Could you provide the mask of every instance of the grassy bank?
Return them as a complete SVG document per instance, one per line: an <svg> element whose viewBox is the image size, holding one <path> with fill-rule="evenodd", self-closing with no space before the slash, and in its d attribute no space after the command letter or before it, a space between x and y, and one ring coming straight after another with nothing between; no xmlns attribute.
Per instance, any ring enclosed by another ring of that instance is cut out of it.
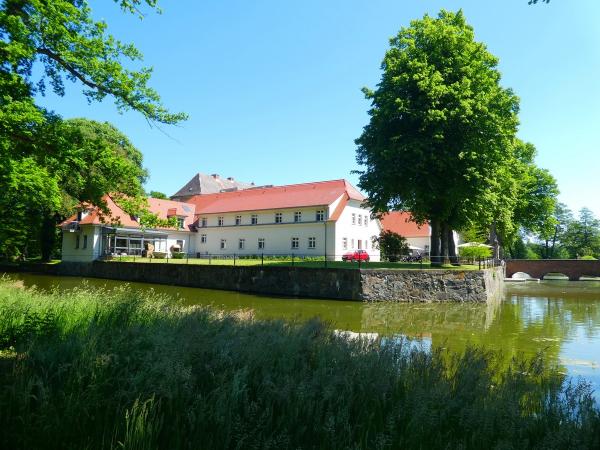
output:
<svg viewBox="0 0 600 450"><path fill-rule="evenodd" d="M530 362L516 361L507 369L494 354L472 350L461 356L415 351L406 346L345 339L318 322L294 323L254 321L249 314L226 315L203 308L174 306L157 297L143 297L132 291L77 291L70 294L44 294L2 281L0 289L0 448L20 449L51 448L71 449L284 448L370 449L385 448L594 448L600 444L600 417L586 385L566 385L561 375L538 360Z"/></svg>
<svg viewBox="0 0 600 450"><path fill-rule="evenodd" d="M240 258L227 257L211 258L154 259L144 257L124 256L117 256L109 262L131 262L157 264L188 264L201 265L254 266L261 265L272 266L322 268L359 269L388 269L411 270L430 270L434 269L455 270L477 270L480 268L478 264L467 264L457 265L447 264L437 267L432 267L430 262L389 262L385 261L379 262L368 262L362 261L359 266L359 262L329 261L325 262L324 258L305 258L299 257L293 260L289 257L280 257L273 259L250 258L246 257Z"/></svg>

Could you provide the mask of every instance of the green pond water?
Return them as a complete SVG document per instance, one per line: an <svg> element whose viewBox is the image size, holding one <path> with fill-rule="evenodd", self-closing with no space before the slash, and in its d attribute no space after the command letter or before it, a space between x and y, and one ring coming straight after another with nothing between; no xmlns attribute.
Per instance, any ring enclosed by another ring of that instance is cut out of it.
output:
<svg viewBox="0 0 600 450"><path fill-rule="evenodd" d="M271 297L220 291L141 283L127 283L105 280L23 274L10 276L21 279L26 286L36 286L41 289L67 290L82 286L111 288L128 284L134 289L151 290L179 299L186 304L210 305L223 310L251 310L257 319L301 320L317 317L331 324L334 329L362 333L374 333L387 336L406 336L425 348L437 346L459 351L471 344L502 351L506 358L519 354L532 355L541 352L549 362L557 364L572 376L582 376L593 384L598 395L600 391L600 281L549 281L518 283L507 283L503 299L493 304L368 304L359 302Z"/></svg>

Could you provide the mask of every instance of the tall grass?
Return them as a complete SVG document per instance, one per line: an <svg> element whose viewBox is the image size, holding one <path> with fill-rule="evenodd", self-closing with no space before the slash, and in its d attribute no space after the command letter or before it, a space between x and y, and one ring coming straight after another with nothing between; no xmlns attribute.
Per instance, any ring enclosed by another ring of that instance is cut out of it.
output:
<svg viewBox="0 0 600 450"><path fill-rule="evenodd" d="M125 289L115 291L79 290L68 293L45 293L16 287L0 281L0 449L185 449L256 448L277 449L492 448L592 448L600 446L600 416L586 384L569 385L555 369L545 367L542 360L514 361L507 368L495 354L472 348L462 355L450 355L441 351L423 352L406 345L356 340L337 335L321 322L289 323L243 319L202 308L173 305L162 298Z"/></svg>

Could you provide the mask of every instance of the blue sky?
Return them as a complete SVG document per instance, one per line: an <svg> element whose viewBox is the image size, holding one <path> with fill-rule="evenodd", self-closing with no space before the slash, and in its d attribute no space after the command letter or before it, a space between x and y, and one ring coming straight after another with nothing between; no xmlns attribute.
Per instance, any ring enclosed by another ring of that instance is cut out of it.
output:
<svg viewBox="0 0 600 450"><path fill-rule="evenodd" d="M61 98L50 94L38 101L66 117L85 117L115 123L142 152L151 175L147 188L172 194L197 172L215 173L261 184L285 184L341 178L357 183L354 140L368 121L368 104L360 90L363 86L374 87L380 76L380 64L391 37L411 20L444 8L452 10L463 9L479 40L486 43L490 51L499 57L504 86L512 87L522 100L520 137L538 146L538 164L549 169L558 180L562 200L575 210L587 205L600 217L600 26L600 2L596 0L552 0L549 5L527 6L527 0L285 0L178 0L161 0L162 16L151 12L143 21L122 13L112 1L93 0L94 17L106 19L113 34L124 42L132 42L144 53L144 65L155 67L151 83L160 93L167 108L188 112L190 119L178 127L151 128L140 115L131 111L120 116L110 101L88 105L78 85L68 83L66 96Z"/></svg>

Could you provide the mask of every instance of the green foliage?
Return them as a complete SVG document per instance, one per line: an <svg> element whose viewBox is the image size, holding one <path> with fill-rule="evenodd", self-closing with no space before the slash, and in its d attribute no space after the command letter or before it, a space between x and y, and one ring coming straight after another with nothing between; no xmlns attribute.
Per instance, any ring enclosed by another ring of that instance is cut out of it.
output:
<svg viewBox="0 0 600 450"><path fill-rule="evenodd" d="M127 63L139 68L141 53L132 45L122 43L108 33L106 23L93 20L88 2L84 0L4 0L0 6L0 191L10 193L0 200L0 255L12 257L25 253L40 253L47 260L54 245L54 226L82 201L103 206L102 196L112 192L120 192L131 197L142 195L141 185L147 175L141 164L141 155L121 133L110 125L77 118L63 122L60 117L36 105L33 97L43 95L48 87L57 95L65 95L65 80L81 83L88 101L99 101L110 96L120 111L135 110L143 114L149 122L172 124L185 119L185 114L168 112L161 104L158 94L148 86L151 69L127 69ZM156 0L116 0L122 9L142 17L141 6L156 7ZM14 191L18 177L19 190Z"/></svg>
<svg viewBox="0 0 600 450"><path fill-rule="evenodd" d="M515 359L507 366L497 354L471 348L461 355L437 349L430 352L419 350L400 339L386 342L351 339L316 321L296 323L254 321L249 314L228 315L203 308L177 306L151 294L143 295L127 289L43 293L0 285L0 386L0 448L82 449L151 448L278 448L379 449L387 448L468 449L495 448L598 448L600 432L600 414L588 384L569 384L555 367L547 367L541 358L530 361Z"/></svg>
<svg viewBox="0 0 600 450"><path fill-rule="evenodd" d="M598 259L593 256L589 255L585 255L580 258L582 260L596 260Z"/></svg>
<svg viewBox="0 0 600 450"><path fill-rule="evenodd" d="M436 19L427 15L422 19L412 21L410 27L404 28L392 39L382 64L383 74L375 92L364 88L365 96L371 101L370 120L357 140L357 161L366 168L360 172L360 185L368 194L370 203L376 211L384 212L390 209L408 210L420 222L431 221L433 230L431 252L438 254L438 232L445 236L441 228L463 229L473 222L481 222L491 209L502 202L500 184L508 164L513 160L513 143L517 129L519 102L512 90L501 87L498 59L489 52L484 44L476 41L473 28L467 24L462 11L455 13L442 10Z"/></svg>
<svg viewBox="0 0 600 450"><path fill-rule="evenodd" d="M182 252L171 252L172 258L175 259L184 259L186 255L186 253Z"/></svg>
<svg viewBox="0 0 600 450"><path fill-rule="evenodd" d="M152 69L129 70L124 65L125 60L135 63L142 60L142 55L133 45L122 43L107 32L107 23L93 20L88 2L84 0L54 0L50 2L43 0L5 0L0 9L0 34L3 38L0 50L2 55L0 71L7 76L18 77L27 87L30 95L38 92L43 94L48 84L57 95L65 95L64 80L77 81L84 87L84 95L91 101L100 101L110 95L119 110L134 110L142 113L148 120L163 123L176 123L187 118L183 113L170 114L161 104L158 93L147 85ZM122 0L120 6L129 11L135 10L142 2ZM35 80L32 65L40 62L44 72L41 78ZM156 2L152 0L145 2L153 8Z"/></svg>
<svg viewBox="0 0 600 450"><path fill-rule="evenodd" d="M582 208L579 213L578 220L571 221L564 232L562 245L568 251L571 258L575 258L585 256L589 256L600 257L600 222L588 208Z"/></svg>
<svg viewBox="0 0 600 450"><path fill-rule="evenodd" d="M484 259L488 258L492 256L492 249L482 245L483 246L478 246L462 247L460 250L460 256L463 258L471 259L475 260L480 259Z"/></svg>
<svg viewBox="0 0 600 450"><path fill-rule="evenodd" d="M168 200L169 198L167 195L162 192L158 191L150 191L148 195L148 197L153 198Z"/></svg>
<svg viewBox="0 0 600 450"><path fill-rule="evenodd" d="M394 262L398 261L400 256L409 254L410 250L406 239L402 236L394 232L387 230L382 230L380 234L376 239L375 242L379 247L383 258L391 262Z"/></svg>

